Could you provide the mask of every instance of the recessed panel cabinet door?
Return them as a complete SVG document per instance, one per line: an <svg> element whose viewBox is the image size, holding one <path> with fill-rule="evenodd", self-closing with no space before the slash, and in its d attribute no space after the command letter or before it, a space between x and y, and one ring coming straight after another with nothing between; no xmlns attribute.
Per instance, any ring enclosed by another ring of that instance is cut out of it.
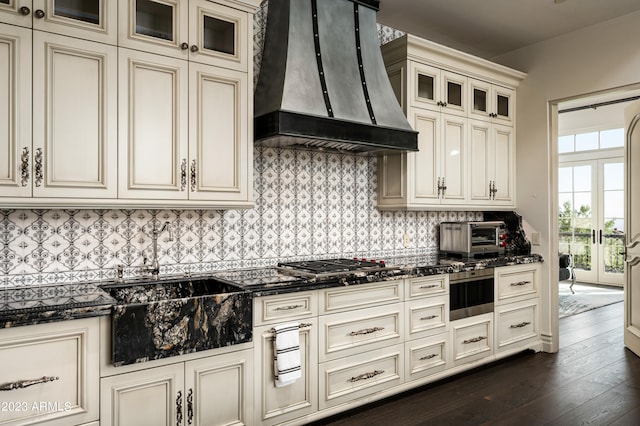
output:
<svg viewBox="0 0 640 426"><path fill-rule="evenodd" d="M30 170L32 149L31 136L31 56L32 34L31 30L10 25L0 24L0 195L14 197L29 197L31 193L31 175Z"/></svg>
<svg viewBox="0 0 640 426"><path fill-rule="evenodd" d="M409 167L413 169L415 174L415 179L407 182L412 203L438 204L440 195L439 184L439 147L441 130L440 126L441 114L437 112L433 112L426 110L413 109L413 124L414 130L418 131L418 152L408 154Z"/></svg>
<svg viewBox="0 0 640 426"><path fill-rule="evenodd" d="M115 198L117 194L117 54L116 47L38 31L34 31L33 50L33 94L33 196L38 197L68 197Z"/></svg>
<svg viewBox="0 0 640 426"><path fill-rule="evenodd" d="M120 49L119 56L119 175L119 198L161 199L174 200L187 198L188 86L188 63L182 60L125 49Z"/></svg>
<svg viewBox="0 0 640 426"><path fill-rule="evenodd" d="M251 168L249 150L248 129L249 106L247 100L247 74L238 72L190 63L190 115L189 146L190 200L221 200L244 201L249 199L249 185Z"/></svg>

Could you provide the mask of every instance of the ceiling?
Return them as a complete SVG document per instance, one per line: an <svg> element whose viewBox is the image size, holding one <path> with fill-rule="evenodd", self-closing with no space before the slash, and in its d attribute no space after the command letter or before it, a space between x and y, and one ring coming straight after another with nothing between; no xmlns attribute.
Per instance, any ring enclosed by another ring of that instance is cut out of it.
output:
<svg viewBox="0 0 640 426"><path fill-rule="evenodd" d="M419 0L381 0L380 9L377 15L377 21L381 24L487 59L548 39L620 16L640 10L640 1L636 0Z"/></svg>

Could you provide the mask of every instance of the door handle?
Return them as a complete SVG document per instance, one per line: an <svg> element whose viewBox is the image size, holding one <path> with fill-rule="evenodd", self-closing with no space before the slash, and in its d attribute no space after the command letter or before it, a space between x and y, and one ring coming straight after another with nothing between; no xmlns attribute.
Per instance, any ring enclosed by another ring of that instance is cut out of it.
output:
<svg viewBox="0 0 640 426"><path fill-rule="evenodd" d="M603 240L603 232L601 228L599 231L599 244L602 244Z"/></svg>
<svg viewBox="0 0 640 426"><path fill-rule="evenodd" d="M592 229L592 242L594 245L596 241L595 238L595 229Z"/></svg>

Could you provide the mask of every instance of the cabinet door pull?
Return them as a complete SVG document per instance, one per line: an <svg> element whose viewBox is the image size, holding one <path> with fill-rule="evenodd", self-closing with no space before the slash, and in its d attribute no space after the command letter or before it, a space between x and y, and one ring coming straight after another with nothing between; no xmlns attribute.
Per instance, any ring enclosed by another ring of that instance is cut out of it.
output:
<svg viewBox="0 0 640 426"><path fill-rule="evenodd" d="M295 304L297 305L291 305L281 306L274 309L276 311L282 311L291 310L304 307L304 306L300 304Z"/></svg>
<svg viewBox="0 0 640 426"><path fill-rule="evenodd" d="M20 8L19 11L21 15L26 16L30 14L31 12L29 8L29 7L24 6Z"/></svg>
<svg viewBox="0 0 640 426"><path fill-rule="evenodd" d="M371 327L373 328L369 328L356 331L351 331L353 332L348 333L348 336L352 336L363 335L374 333L378 331L384 330L384 327Z"/></svg>
<svg viewBox="0 0 640 426"><path fill-rule="evenodd" d="M514 282L509 285L511 286L522 286L526 285L531 284L531 281L521 281L517 282Z"/></svg>
<svg viewBox="0 0 640 426"><path fill-rule="evenodd" d="M192 45L190 49L192 53L193 51L194 53L198 51L199 49L197 45Z"/></svg>
<svg viewBox="0 0 640 426"><path fill-rule="evenodd" d="M45 17L45 12L43 11L44 10L38 9L34 12L34 16L39 19L41 19Z"/></svg>
<svg viewBox="0 0 640 426"><path fill-rule="evenodd" d="M180 45L181 50L185 50L189 49L189 47L188 43L184 42Z"/></svg>
<svg viewBox="0 0 640 426"><path fill-rule="evenodd" d="M418 287L420 289L428 289L440 287L440 285L438 284L431 284L427 285L423 285Z"/></svg>
<svg viewBox="0 0 640 426"><path fill-rule="evenodd" d="M376 376L384 373L384 370L374 370L373 372L369 372L361 374L357 376L352 377L347 381L353 383L358 381L365 380L372 378Z"/></svg>
<svg viewBox="0 0 640 426"><path fill-rule="evenodd" d="M437 182L437 194L438 198L440 198L442 187L441 183L441 179L442 178L438 177Z"/></svg>
<svg viewBox="0 0 640 426"><path fill-rule="evenodd" d="M191 388L188 390L187 399L187 421L189 425L192 424L193 420L194 411L193 410L193 391Z"/></svg>
<svg viewBox="0 0 640 426"><path fill-rule="evenodd" d="M422 361L424 360L428 360L436 357L438 355L436 354L430 354L425 356L424 356L418 359Z"/></svg>
<svg viewBox="0 0 640 426"><path fill-rule="evenodd" d="M14 382L7 383L0 385L0 391L8 391L25 388L31 386L38 384L50 382L59 380L59 376L45 376L39 379L29 380L21 380Z"/></svg>
<svg viewBox="0 0 640 426"><path fill-rule="evenodd" d="M182 161L181 166L181 189L179 190L183 191L186 189L187 179L187 160L185 157Z"/></svg>
<svg viewBox="0 0 640 426"><path fill-rule="evenodd" d="M425 320L430 320L434 319L438 317L437 315L429 315L425 317L421 317L420 320L424 321Z"/></svg>
<svg viewBox="0 0 640 426"><path fill-rule="evenodd" d="M191 173L190 175L191 191L194 192L196 191L196 187L197 179L196 181L197 171L197 164L195 159L193 159L192 162L190 171Z"/></svg>
<svg viewBox="0 0 640 426"><path fill-rule="evenodd" d="M25 187L28 183L30 177L29 168L29 151L28 147L24 147L21 156L21 186Z"/></svg>
<svg viewBox="0 0 640 426"><path fill-rule="evenodd" d="M34 160L34 178L36 187L40 187L42 183L43 177L43 157L42 148L37 148Z"/></svg>
<svg viewBox="0 0 640 426"><path fill-rule="evenodd" d="M176 424L177 426L181 426L182 424L183 417L182 410L182 391L178 391L176 401Z"/></svg>
<svg viewBox="0 0 640 426"><path fill-rule="evenodd" d="M532 323L528 322L525 321L517 324L510 325L510 328L521 328L526 326Z"/></svg>
<svg viewBox="0 0 640 426"><path fill-rule="evenodd" d="M445 181L445 177L442 177L442 198L446 197L445 196L446 191L447 187ZM446 107L446 104L445 105Z"/></svg>
<svg viewBox="0 0 640 426"><path fill-rule="evenodd" d="M469 339L462 342L464 344L476 343L487 339L487 337L483 336L477 336L479 337Z"/></svg>

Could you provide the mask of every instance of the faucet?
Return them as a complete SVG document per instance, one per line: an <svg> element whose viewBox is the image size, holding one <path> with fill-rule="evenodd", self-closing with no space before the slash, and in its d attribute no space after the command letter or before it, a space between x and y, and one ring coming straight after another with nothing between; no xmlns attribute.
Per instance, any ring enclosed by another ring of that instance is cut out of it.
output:
<svg viewBox="0 0 640 426"><path fill-rule="evenodd" d="M170 227L170 222L166 220L159 230L155 224L152 234L152 259L150 265L147 265L147 260L146 256L143 261L146 266L143 270L143 272L151 273L153 279L158 279L160 268L158 257L158 236L167 229L169 236L168 241L173 241L173 236Z"/></svg>

